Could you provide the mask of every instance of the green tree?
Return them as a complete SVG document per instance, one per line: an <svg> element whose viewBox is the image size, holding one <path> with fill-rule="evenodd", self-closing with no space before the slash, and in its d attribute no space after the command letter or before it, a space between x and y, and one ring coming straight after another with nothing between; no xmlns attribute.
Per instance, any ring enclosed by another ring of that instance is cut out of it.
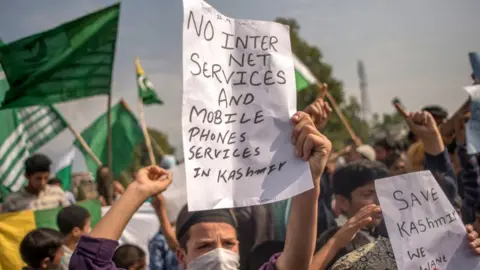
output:
<svg viewBox="0 0 480 270"><path fill-rule="evenodd" d="M132 177L133 173L142 167L150 165L148 151L145 145L144 140L135 147L134 151L134 155L132 163L129 168L121 173L119 181L124 185L125 185L132 181ZM148 131L152 139L152 146L157 163L161 161L163 154L174 154L175 148L170 145L168 141L168 136L161 132L157 130L149 128Z"/></svg>
<svg viewBox="0 0 480 270"><path fill-rule="evenodd" d="M356 99L350 99L350 103L344 106L344 96L343 85L341 81L333 77L331 65L323 62L323 55L318 47L308 44L305 40L301 38L299 33L300 27L295 19L285 18L277 18L276 21L289 26L290 30L291 43L293 52L311 71L320 82L329 84L329 91L342 109L354 130L360 138L365 142L368 138L368 125L359 118L360 106ZM332 142L334 148L339 149L344 146L345 141L351 138L349 134L338 116L333 112L328 124L323 132ZM297 94L297 109L302 110L316 99L317 92L317 87L311 86Z"/></svg>
<svg viewBox="0 0 480 270"><path fill-rule="evenodd" d="M374 114L372 118L373 120L373 124L372 128L374 132L372 134L374 138L379 138L386 137L395 140L403 139L401 137L405 135L407 128L405 121L401 115L397 112L395 112L390 114L384 113L380 116L379 114Z"/></svg>
<svg viewBox="0 0 480 270"><path fill-rule="evenodd" d="M350 95L349 102L342 107L342 111L345 116L351 125L352 128L355 132L358 137L362 139L362 142L367 143L370 137L370 129L368 123L360 118L361 114L361 105L356 97ZM350 138L350 136L347 137Z"/></svg>

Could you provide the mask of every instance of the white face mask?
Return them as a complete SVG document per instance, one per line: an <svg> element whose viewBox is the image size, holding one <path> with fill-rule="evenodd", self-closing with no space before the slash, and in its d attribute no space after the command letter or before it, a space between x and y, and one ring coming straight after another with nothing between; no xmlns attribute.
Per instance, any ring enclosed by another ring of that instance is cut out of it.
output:
<svg viewBox="0 0 480 270"><path fill-rule="evenodd" d="M238 270L239 266L239 255L232 251L225 249L221 248L217 248L196 258L190 262L187 266L187 270L203 270L207 269L210 270Z"/></svg>

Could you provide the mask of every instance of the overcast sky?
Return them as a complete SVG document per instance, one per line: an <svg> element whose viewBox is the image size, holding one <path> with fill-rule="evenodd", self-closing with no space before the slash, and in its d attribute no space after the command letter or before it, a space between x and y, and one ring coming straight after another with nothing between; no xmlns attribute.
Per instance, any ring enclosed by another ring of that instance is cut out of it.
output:
<svg viewBox="0 0 480 270"><path fill-rule="evenodd" d="M390 100L397 95L409 109L417 109L426 104L441 104L452 113L466 96L461 87L471 83L469 77L471 72L467 55L468 51L480 51L480 37L478 30L478 13L480 9L480 0L452 1L448 0L398 1L369 0L365 1L281 0L209 0L210 4L229 17L247 19L272 20L279 16L296 18L301 28L300 35L310 43L321 48L326 62L332 65L334 76L343 81L346 94L359 96L356 62L360 59L365 63L371 107L373 112L391 112ZM146 72L150 77L165 105L152 107L146 110L148 124L167 133L172 144L181 148L181 62L182 0L138 0L122 2L119 37L117 43L113 90L115 99L123 97L136 109L136 85L133 59L138 55ZM0 0L0 38L7 42L44 30L116 2L109 0L44 0L40 1L22 0ZM96 97L90 99L59 105L66 118L80 131L106 109L106 97ZM69 148L73 138L68 132L64 133L42 149L55 159Z"/></svg>

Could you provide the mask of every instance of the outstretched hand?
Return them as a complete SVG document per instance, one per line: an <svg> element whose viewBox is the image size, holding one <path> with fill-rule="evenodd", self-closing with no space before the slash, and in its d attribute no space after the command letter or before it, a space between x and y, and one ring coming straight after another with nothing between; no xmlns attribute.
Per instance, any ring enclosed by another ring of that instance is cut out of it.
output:
<svg viewBox="0 0 480 270"><path fill-rule="evenodd" d="M292 134L292 143L295 147L295 151L297 156L309 161L311 171L315 187L319 184L317 182L323 172L329 156L332 146L328 138L319 132L316 128L310 116L304 112L298 112L292 117L292 121L295 125Z"/></svg>
<svg viewBox="0 0 480 270"><path fill-rule="evenodd" d="M172 181L172 176L170 172L164 169L157 166L151 166L140 169L136 176L135 181L131 184L139 191L146 196L146 198L150 197L165 191Z"/></svg>
<svg viewBox="0 0 480 270"><path fill-rule="evenodd" d="M377 214L381 213L380 207L374 204L370 204L365 206L359 210L356 214L345 223L334 236L337 242L338 247L342 248L346 246L355 236L359 231L369 224L373 222L373 216L377 215Z"/></svg>

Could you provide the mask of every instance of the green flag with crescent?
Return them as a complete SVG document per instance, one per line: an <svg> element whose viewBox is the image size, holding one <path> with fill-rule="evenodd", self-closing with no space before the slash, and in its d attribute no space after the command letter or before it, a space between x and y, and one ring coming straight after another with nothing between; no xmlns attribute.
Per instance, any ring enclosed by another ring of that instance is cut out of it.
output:
<svg viewBox="0 0 480 270"><path fill-rule="evenodd" d="M158 96L155 90L153 85L146 75L142 67L138 58L138 56L135 60L136 70L137 74L138 94L140 99L141 97L143 104L147 105L156 104L163 104L163 102Z"/></svg>
<svg viewBox="0 0 480 270"><path fill-rule="evenodd" d="M97 95L105 95L110 93L113 67L120 9L120 3L111 6L58 26L52 29L32 35L10 43L0 46L0 109L24 107L57 103Z"/></svg>

